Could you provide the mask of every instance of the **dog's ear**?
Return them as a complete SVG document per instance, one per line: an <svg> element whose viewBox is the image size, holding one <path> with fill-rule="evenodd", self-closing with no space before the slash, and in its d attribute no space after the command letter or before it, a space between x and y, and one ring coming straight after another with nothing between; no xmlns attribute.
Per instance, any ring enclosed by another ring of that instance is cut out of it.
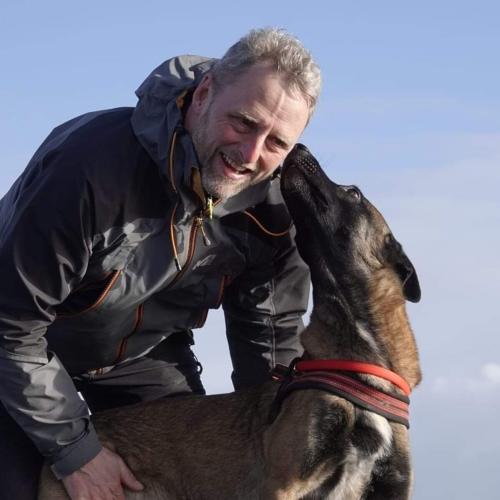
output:
<svg viewBox="0 0 500 500"><path fill-rule="evenodd" d="M401 244L394 238L392 234L386 236L386 249L388 253L389 260L393 265L402 283L404 293L406 300L413 302L419 302L421 295L420 285L416 271L412 263L403 250Z"/></svg>
<svg viewBox="0 0 500 500"><path fill-rule="evenodd" d="M401 280L403 285L403 289L405 297L408 301L415 302L419 302L421 295L421 291L419 281L414 266L403 251L404 262L396 263L396 270Z"/></svg>

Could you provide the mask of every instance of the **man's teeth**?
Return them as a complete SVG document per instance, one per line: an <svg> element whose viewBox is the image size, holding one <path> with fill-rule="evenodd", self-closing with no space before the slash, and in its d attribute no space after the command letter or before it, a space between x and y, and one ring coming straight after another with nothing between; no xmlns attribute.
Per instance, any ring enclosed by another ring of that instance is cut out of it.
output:
<svg viewBox="0 0 500 500"><path fill-rule="evenodd" d="M221 155L224 161L230 165L233 169L240 173L241 173L250 170L238 164L233 160L229 157L223 153L221 153Z"/></svg>

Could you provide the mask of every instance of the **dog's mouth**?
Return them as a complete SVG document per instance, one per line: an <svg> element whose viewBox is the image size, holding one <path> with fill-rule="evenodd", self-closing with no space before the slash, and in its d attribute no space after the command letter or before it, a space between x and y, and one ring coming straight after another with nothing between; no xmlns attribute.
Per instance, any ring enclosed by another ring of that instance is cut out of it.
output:
<svg viewBox="0 0 500 500"><path fill-rule="evenodd" d="M305 253L307 247L314 245L326 248L343 248L349 244L354 226L355 213L359 215L358 210L354 207L363 201L363 197L360 191L353 186L342 186L330 180L316 159L306 147L301 144L297 144L286 158L282 167L281 178L281 190L288 209L296 227L298 236L303 246L301 254Z"/></svg>
<svg viewBox="0 0 500 500"><path fill-rule="evenodd" d="M333 200L327 200L325 186L327 182L332 186L337 186L326 175L316 159L305 146L301 144L297 144L286 158L281 170L281 189L286 202L292 216L295 220L304 211L316 213L327 211Z"/></svg>
<svg viewBox="0 0 500 500"><path fill-rule="evenodd" d="M281 189L286 202L292 212L296 204L305 205L316 214L329 211L343 205L353 206L363 204L366 200L357 186L349 185L339 185L332 181L323 170L319 163L309 150L303 144L297 144L286 158L282 167L281 178Z"/></svg>

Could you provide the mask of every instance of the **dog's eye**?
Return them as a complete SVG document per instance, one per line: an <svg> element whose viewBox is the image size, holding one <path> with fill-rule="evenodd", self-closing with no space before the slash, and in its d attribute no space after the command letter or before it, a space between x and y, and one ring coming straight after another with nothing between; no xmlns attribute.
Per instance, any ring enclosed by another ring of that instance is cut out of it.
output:
<svg viewBox="0 0 500 500"><path fill-rule="evenodd" d="M395 239L391 232L389 233L384 236L384 241L386 245L391 245L394 241Z"/></svg>
<svg viewBox="0 0 500 500"><path fill-rule="evenodd" d="M343 188L347 195L353 200L357 202L358 202L362 199L362 195L360 189L355 186L344 186Z"/></svg>
<svg viewBox="0 0 500 500"><path fill-rule="evenodd" d="M386 246L392 249L392 251L396 252L398 254L402 252L402 247L400 243L396 240L392 233L389 233L385 235L384 239Z"/></svg>

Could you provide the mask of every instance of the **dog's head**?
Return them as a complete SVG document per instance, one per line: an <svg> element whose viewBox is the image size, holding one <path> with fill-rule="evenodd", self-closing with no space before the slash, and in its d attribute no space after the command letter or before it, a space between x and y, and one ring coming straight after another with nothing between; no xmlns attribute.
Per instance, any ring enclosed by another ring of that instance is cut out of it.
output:
<svg viewBox="0 0 500 500"><path fill-rule="evenodd" d="M281 179L282 192L297 229L297 243L299 251L311 270L314 287L321 286L327 281L335 283L345 295L370 280L370 276L382 269L392 269L399 279L404 296L407 300L415 302L419 301L421 293L416 271L380 213L363 195L357 187L337 185L328 178L314 157L305 146L298 144L287 157L282 168Z"/></svg>

